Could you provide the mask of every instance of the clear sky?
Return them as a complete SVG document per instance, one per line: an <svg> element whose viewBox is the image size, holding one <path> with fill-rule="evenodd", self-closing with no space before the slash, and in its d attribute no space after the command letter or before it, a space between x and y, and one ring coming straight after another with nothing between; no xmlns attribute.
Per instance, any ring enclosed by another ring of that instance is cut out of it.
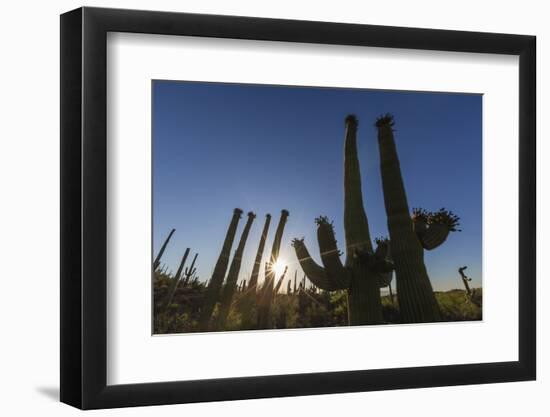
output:
<svg viewBox="0 0 550 417"><path fill-rule="evenodd" d="M333 221L340 249L345 252L343 226L343 165L344 117L354 113L359 119L358 144L364 202L373 238L388 235L381 182L375 120L378 115L389 112L395 116L395 137L410 208L421 207L433 211L445 206L461 217L461 232L452 233L442 246L426 253L425 260L434 289L463 288L456 268L466 265L476 287L481 285L482 239L482 96L469 94L425 93L373 90L163 81L153 81L153 243L155 256L171 228L177 229L162 260L174 272L186 247L191 247L191 254L198 252L197 273L202 281L209 278L220 251L234 207L244 210L232 251L236 248L248 211L257 213L246 247L239 280L249 278L266 213L273 215L264 257L267 261L281 209L288 209L290 214L283 238L280 259L289 265L288 277L303 275L290 243L293 237L304 237L312 256L321 264L316 236L315 216L326 215Z"/></svg>

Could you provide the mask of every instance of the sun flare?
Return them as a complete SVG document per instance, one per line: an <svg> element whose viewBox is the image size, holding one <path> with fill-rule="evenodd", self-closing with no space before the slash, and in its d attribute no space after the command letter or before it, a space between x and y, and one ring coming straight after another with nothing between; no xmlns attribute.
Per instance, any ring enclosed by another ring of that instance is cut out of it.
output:
<svg viewBox="0 0 550 417"><path fill-rule="evenodd" d="M272 265L272 270L275 274L278 277L284 273L286 266L286 264L284 260L280 258Z"/></svg>

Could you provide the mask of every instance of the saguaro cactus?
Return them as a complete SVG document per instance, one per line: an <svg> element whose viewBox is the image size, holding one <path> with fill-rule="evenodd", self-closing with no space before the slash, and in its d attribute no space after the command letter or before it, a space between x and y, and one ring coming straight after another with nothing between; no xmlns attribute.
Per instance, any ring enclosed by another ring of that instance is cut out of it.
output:
<svg viewBox="0 0 550 417"><path fill-rule="evenodd" d="M470 297L472 293L472 291L469 285L469 283L471 280L464 272L467 268L467 266L463 266L463 267L458 268L458 271L461 277L461 278L466 290L467 296Z"/></svg>
<svg viewBox="0 0 550 417"><path fill-rule="evenodd" d="M241 217L242 210L237 207L234 211L221 251L215 266L213 273L206 289L205 296L200 314L199 323L202 330L208 330L212 313L214 309L215 305L218 300L223 282L228 266L231 248L233 243L239 221Z"/></svg>
<svg viewBox="0 0 550 417"><path fill-rule="evenodd" d="M169 234L167 238L166 238L157 255L153 263L153 270L156 271L160 265L160 261L167 246L171 238L175 231L175 229L172 229Z"/></svg>
<svg viewBox="0 0 550 417"><path fill-rule="evenodd" d="M279 291L281 287L287 272L288 268L286 265L284 271L279 279L276 284L273 293L274 291L274 295L278 294Z"/></svg>
<svg viewBox="0 0 550 417"><path fill-rule="evenodd" d="M294 239L293 245L302 268L310 281L323 290L331 291L345 289L348 295L348 320L350 325L373 324L381 323L383 321L379 287L382 274L392 270L392 264L387 258L387 244L382 241L374 252L367 219L363 204L360 170L357 152L357 118L351 114L345 121L344 168L344 226L346 242L346 262L342 264L337 246L332 223L327 218L322 216L316 219L317 227L317 235L323 267L317 264L310 256L303 239Z"/></svg>
<svg viewBox="0 0 550 417"><path fill-rule="evenodd" d="M256 327L257 323L257 313L255 308L257 301L257 295L256 293L260 268L271 219L271 214L266 214L266 216L255 259L251 275L245 293L242 298L239 307L241 315L241 325L242 329L252 329Z"/></svg>
<svg viewBox="0 0 550 417"><path fill-rule="evenodd" d="M185 268L185 271L184 276L185 274L184 286L187 286L196 271L196 268L194 267L196 260L198 256L197 252L194 257L190 266L191 267Z"/></svg>
<svg viewBox="0 0 550 417"><path fill-rule="evenodd" d="M221 301L218 318L218 327L221 331L224 329L233 298L237 283L242 261L242 258L244 250L252 224L256 216L253 212L249 212L247 222L244 228L238 245L232 260L227 277L226 282L223 288L221 296Z"/></svg>
<svg viewBox="0 0 550 417"><path fill-rule="evenodd" d="M455 231L458 223L458 217L443 209L436 213L430 213L420 209L415 210L411 218L393 133L394 120L392 115L387 114L377 119L376 124L378 135L382 182L391 245L392 257L395 264L397 294L402 320L406 322L431 322L440 320L440 311L428 275L424 261L424 249L432 249L444 242L450 231Z"/></svg>
<svg viewBox="0 0 550 417"><path fill-rule="evenodd" d="M172 302L173 297L175 293L181 277L182 271L190 251L190 248L186 248L175 276L171 280L166 297L164 302L163 309L167 308Z"/></svg>
<svg viewBox="0 0 550 417"><path fill-rule="evenodd" d="M258 308L258 328L262 329L271 327L271 307L273 296L274 277L275 273L272 267L277 261L279 254L283 233L289 213L287 210L282 210L278 226L274 238L271 254L270 261L267 263L265 275L265 281L261 291Z"/></svg>
<svg viewBox="0 0 550 417"><path fill-rule="evenodd" d="M266 217L262 233L256 255L251 276L248 285L248 289L251 293L255 293L257 285L260 268L264 250L267 237L269 229L271 218L271 214L266 214Z"/></svg>

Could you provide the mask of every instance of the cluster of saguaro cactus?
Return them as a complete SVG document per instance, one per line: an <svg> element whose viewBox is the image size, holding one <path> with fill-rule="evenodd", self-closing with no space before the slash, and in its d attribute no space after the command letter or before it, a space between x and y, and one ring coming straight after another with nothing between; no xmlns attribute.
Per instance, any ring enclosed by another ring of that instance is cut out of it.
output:
<svg viewBox="0 0 550 417"><path fill-rule="evenodd" d="M273 293L279 291L284 279L284 273L275 287L274 285L275 273L271 266L277 261L281 244L282 236L288 215L287 209L282 211L281 218L274 238L270 261L266 264L265 283L257 293L259 271L271 218L271 215L267 214L251 277L247 286L245 280L238 289L238 281L244 250L252 224L256 216L253 212L248 212L248 220L244 228L230 265L226 279L225 275L228 267L231 248L242 213L242 209L235 209L226 236L222 249L210 280L205 290L203 305L201 309L199 323L200 329L207 330L214 328L221 330L225 329L228 316L231 308L235 292L240 291L244 293L238 306L241 312L243 328L254 328L261 323L262 328L269 328L271 304ZM219 304L216 319L212 320L215 307ZM257 311L257 315L253 314Z"/></svg>
<svg viewBox="0 0 550 417"><path fill-rule="evenodd" d="M168 273L166 266L160 268L160 262L170 240L175 233L175 229L172 229L160 249L153 263L153 272L169 277L169 285L164 299L161 304L161 308L164 310L171 304L177 289L180 284L186 286L197 278L194 277L196 270L194 266L199 253L194 256L191 266L184 269L185 264L190 252L190 248L186 248L181 260L178 268L174 276Z"/></svg>
<svg viewBox="0 0 550 417"><path fill-rule="evenodd" d="M375 124L378 131L378 139L382 182L392 256L395 265L397 289L397 295L401 317L404 322L431 322L440 320L440 311L428 275L424 261L424 249L433 249L445 241L449 233L457 230L458 218L454 214L443 209L435 213L417 209L411 217L409 209L393 132L394 120L390 113L378 118Z"/></svg>
<svg viewBox="0 0 550 417"><path fill-rule="evenodd" d="M271 306L273 299L274 282L275 278L275 272L273 268L278 259L284 230L289 214L288 210L282 210L277 229L274 237L270 259L265 268L265 278L264 283L258 295L257 306L257 328L261 329L270 328L271 326Z"/></svg>
<svg viewBox="0 0 550 417"><path fill-rule="evenodd" d="M344 265L340 259L341 254L337 246L333 225L327 218L322 216L316 219L317 227L317 235L323 266L318 265L311 257L303 239L294 239L293 244L299 261L308 279L321 289L329 291L340 290L347 290L348 298L348 319L350 325L367 324L375 324L383 322L379 288L382 275L393 270L393 263L386 257L388 244L381 241L375 252L372 245L367 217L363 205L360 170L357 152L357 119L352 114L345 119L344 170L344 225L347 255Z"/></svg>

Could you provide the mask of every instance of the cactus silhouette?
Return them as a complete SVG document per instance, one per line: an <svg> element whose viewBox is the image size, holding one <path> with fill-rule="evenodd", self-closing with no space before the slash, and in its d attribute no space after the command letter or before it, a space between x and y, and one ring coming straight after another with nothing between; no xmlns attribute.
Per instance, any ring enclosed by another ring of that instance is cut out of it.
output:
<svg viewBox="0 0 550 417"><path fill-rule="evenodd" d="M172 229L169 234L167 238L166 238L157 255L153 263L153 270L156 271L160 265L160 261L169 242L171 238L175 231L175 229Z"/></svg>
<svg viewBox="0 0 550 417"><path fill-rule="evenodd" d="M249 281L248 288L251 292L255 292L257 286L259 273L262 259L266 241L269 229L271 218L271 214L266 214L266 217L262 233L256 255L251 276Z"/></svg>
<svg viewBox="0 0 550 417"><path fill-rule="evenodd" d="M439 309L424 262L424 249L431 250L444 242L450 232L457 230L458 218L451 212L442 209L438 212L431 213L421 209L415 209L411 217L393 133L394 120L392 115L387 114L378 118L375 125L378 131L381 173L384 199L391 245L392 257L395 265L397 294L400 309L401 317L404 322L426 322L439 321L441 318Z"/></svg>
<svg viewBox="0 0 550 417"><path fill-rule="evenodd" d="M199 325L202 330L206 331L209 327L212 313L220 295L223 282L228 266L231 248L234 240L238 224L242 214L242 210L237 207L234 211L220 254L217 261L205 292L203 304L200 312Z"/></svg>
<svg viewBox="0 0 550 417"><path fill-rule="evenodd" d="M286 223L289 213L287 210L282 210L278 226L274 237L270 259L270 261L266 264L265 275L265 280L259 297L258 308L257 327L261 329L270 328L271 326L271 306L273 298L274 277L275 273L272 267L276 262L278 258L283 234Z"/></svg>
<svg viewBox="0 0 550 417"><path fill-rule="evenodd" d="M463 267L458 268L458 271L461 277L461 278L466 290L467 296L470 297L472 292L470 287L468 283L472 280L463 272L467 269L467 266L463 266Z"/></svg>
<svg viewBox="0 0 550 417"><path fill-rule="evenodd" d="M371 324L381 323L383 319L380 296L380 283L383 275L391 271L393 267L387 256L390 247L386 241L380 241L376 251L373 250L366 213L363 204L360 170L357 152L357 118L350 114L345 121L344 168L344 225L346 244L346 260L344 265L341 261L332 223L325 216L317 217L317 237L323 266L318 265L311 257L303 239L294 239L293 244L300 264L307 277L315 286L328 291L347 290L348 298L348 321L350 325Z"/></svg>
<svg viewBox="0 0 550 417"><path fill-rule="evenodd" d="M190 248L186 248L175 276L171 278L170 283L163 307L165 309L172 303L173 297L175 293L181 277L182 271L190 251Z"/></svg>
<svg viewBox="0 0 550 417"><path fill-rule="evenodd" d="M240 305L241 321L243 329L253 329L257 324L257 316L255 307L257 303L257 291L258 279L266 241L270 225L271 218L271 214L266 214L265 220L252 271L245 294L244 293Z"/></svg>
<svg viewBox="0 0 550 417"><path fill-rule="evenodd" d="M278 294L279 291L281 287L288 269L288 265L287 267L286 265L284 271L279 279L276 284L273 293L274 291L274 295Z"/></svg>
<svg viewBox="0 0 550 417"><path fill-rule="evenodd" d="M244 250L252 224L256 216L253 212L249 212L247 222L244 228L238 245L232 260L227 277L226 282L223 288L220 301L221 302L218 317L217 329L223 330L225 327L227 318L231 305L237 284L238 276L240 271L242 260Z"/></svg>
<svg viewBox="0 0 550 417"><path fill-rule="evenodd" d="M196 253L194 257L190 266L191 267L185 268L185 274L184 272L185 277L184 280L184 286L187 286L192 280L192 278L196 271L196 268L194 267L197 257L198 257L198 253Z"/></svg>

